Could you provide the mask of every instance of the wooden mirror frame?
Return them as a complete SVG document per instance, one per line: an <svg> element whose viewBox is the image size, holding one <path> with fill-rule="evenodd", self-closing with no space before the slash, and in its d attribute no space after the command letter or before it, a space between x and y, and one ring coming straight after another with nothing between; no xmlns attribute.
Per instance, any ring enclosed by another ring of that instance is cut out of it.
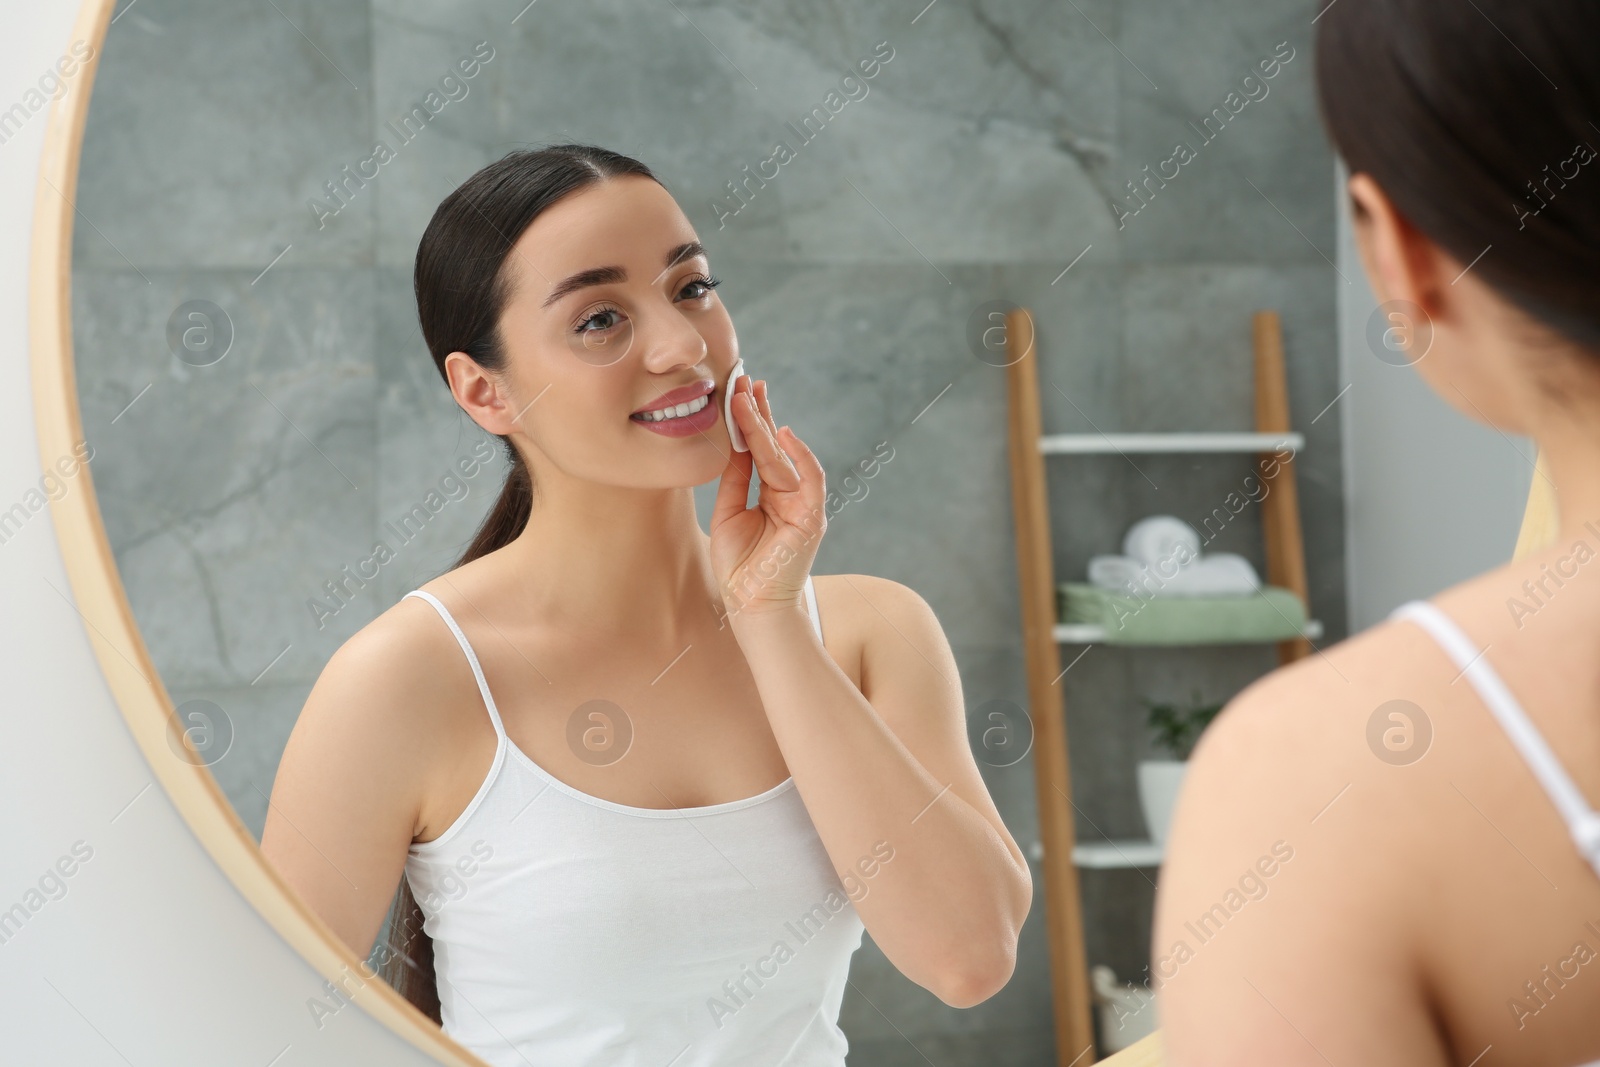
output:
<svg viewBox="0 0 1600 1067"><path fill-rule="evenodd" d="M323 920L305 905L268 861L203 762L173 759L168 739L182 734L172 701L155 668L132 613L103 525L89 466L82 469L83 489L49 501L72 594L84 618L97 620L84 628L108 687L152 773L198 840L235 888L291 948L325 979L339 983L357 974L363 979L349 999L414 1047L449 1067L487 1067L368 969ZM34 205L28 302L30 367L40 455L66 456L84 439L77 393L71 325L71 259L75 198L82 141L93 85L116 0L82 0L71 39L89 41L95 50L80 72L82 91L66 93L51 105ZM1517 559L1550 543L1558 532L1556 502L1542 453L1538 460L1514 555ZM1118 1062L1143 1062L1160 1047L1154 1037Z"/></svg>
<svg viewBox="0 0 1600 1067"><path fill-rule="evenodd" d="M349 991L349 1000L437 1062L455 1067L486 1067L372 971L317 914L308 908L268 861L202 759L175 759L168 740L184 736L172 701L152 661L135 620L103 524L89 464L81 466L82 489L49 501L60 550L76 605L86 621L85 632L115 702L156 779L200 843L236 889L264 919L318 974ZM89 102L116 0L82 0L70 40L90 42L94 49L78 75L82 90L64 94L51 105L34 204L28 302L30 362L40 456L69 456L84 438L76 382L71 323L71 257L78 169Z"/></svg>

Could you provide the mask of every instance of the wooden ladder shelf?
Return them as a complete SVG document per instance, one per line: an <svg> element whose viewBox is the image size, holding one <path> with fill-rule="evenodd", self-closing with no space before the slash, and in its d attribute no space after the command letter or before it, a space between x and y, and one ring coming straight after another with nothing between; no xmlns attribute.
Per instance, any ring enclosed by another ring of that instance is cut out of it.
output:
<svg viewBox="0 0 1600 1067"><path fill-rule="evenodd" d="M1291 432L1280 320L1275 311L1257 311L1253 321L1256 433L1224 433L1043 435L1041 424L1035 323L1027 309L1014 308L1006 315L1006 340L1009 412L1008 428L1022 626L1030 710L1035 736L1034 753L1058 1062L1061 1067L1076 1067L1097 1062L1077 867L1102 866L1076 845L1059 645L1084 636L1059 624L1044 462L1045 455L1120 452L1270 453L1288 443L1297 455L1304 437ZM1261 475L1266 491L1261 503L1267 566L1266 584L1290 589L1308 606L1306 571L1293 460L1279 463L1272 477ZM1278 642L1280 664L1310 654L1310 637L1321 633L1314 620L1301 636ZM1159 859L1145 842L1141 863Z"/></svg>

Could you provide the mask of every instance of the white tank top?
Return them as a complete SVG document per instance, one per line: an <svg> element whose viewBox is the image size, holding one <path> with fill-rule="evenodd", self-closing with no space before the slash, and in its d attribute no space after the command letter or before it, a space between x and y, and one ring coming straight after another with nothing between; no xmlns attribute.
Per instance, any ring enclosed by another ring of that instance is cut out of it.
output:
<svg viewBox="0 0 1600 1067"><path fill-rule="evenodd" d="M716 805L667 809L631 807L588 795L552 777L509 740L477 657L459 625L434 595L418 589L405 594L429 601L449 626L468 659L499 741L487 776L465 810L439 837L411 845L404 870L433 941L443 1032L493 1066L724 1067L747 1064L843 1067L848 1043L837 1021L851 958L865 929L830 861L791 777L761 794ZM821 637L815 594L809 577L805 589L809 614Z"/></svg>

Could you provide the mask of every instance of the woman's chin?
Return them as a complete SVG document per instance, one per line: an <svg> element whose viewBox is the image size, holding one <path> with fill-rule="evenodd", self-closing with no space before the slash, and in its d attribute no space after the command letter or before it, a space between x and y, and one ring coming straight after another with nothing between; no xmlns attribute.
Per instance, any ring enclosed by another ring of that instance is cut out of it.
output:
<svg viewBox="0 0 1600 1067"><path fill-rule="evenodd" d="M681 441L682 453L664 460L659 454L639 457L629 465L634 471L648 471L657 475L649 481L660 489L693 488L719 480L727 467L728 457L732 452L731 446L724 434L719 441L716 435L709 434L694 444Z"/></svg>

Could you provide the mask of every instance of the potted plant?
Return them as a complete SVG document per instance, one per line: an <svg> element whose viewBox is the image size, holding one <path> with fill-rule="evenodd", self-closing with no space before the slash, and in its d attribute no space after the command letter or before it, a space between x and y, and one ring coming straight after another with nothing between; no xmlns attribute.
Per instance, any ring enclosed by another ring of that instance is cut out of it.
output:
<svg viewBox="0 0 1600 1067"><path fill-rule="evenodd" d="M1224 705L1220 703L1201 705L1198 690L1193 693L1194 707L1179 708L1171 704L1144 701L1148 709L1148 724L1153 733L1154 746L1165 751L1175 758L1142 760L1138 766L1138 784L1141 807L1152 840L1159 843L1165 841L1174 807L1187 766L1187 761L1201 734Z"/></svg>

